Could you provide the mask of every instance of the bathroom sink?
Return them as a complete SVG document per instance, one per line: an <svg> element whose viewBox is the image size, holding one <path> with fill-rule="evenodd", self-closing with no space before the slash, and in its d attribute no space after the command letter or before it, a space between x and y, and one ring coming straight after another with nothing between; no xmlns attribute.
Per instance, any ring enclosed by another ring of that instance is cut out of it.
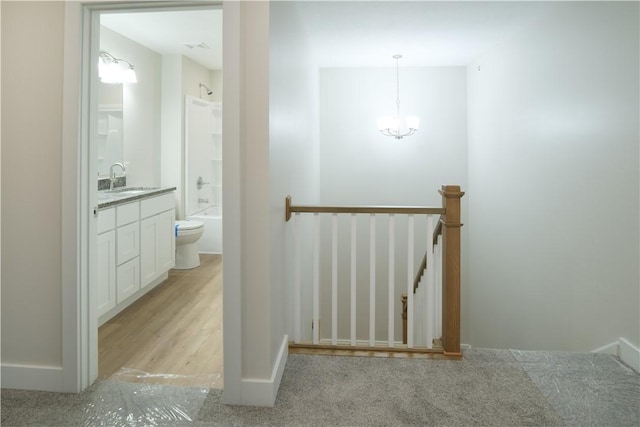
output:
<svg viewBox="0 0 640 427"><path fill-rule="evenodd" d="M110 190L103 190L98 192L98 201L106 201L108 200L113 201L127 199L131 197L148 193L152 192L156 190L160 189L160 187L121 187Z"/></svg>
<svg viewBox="0 0 640 427"><path fill-rule="evenodd" d="M119 187L109 190L100 190L97 195L98 209L102 209L124 203L158 195L175 190L175 187Z"/></svg>
<svg viewBox="0 0 640 427"><path fill-rule="evenodd" d="M156 190L160 187L123 187L121 188L116 188L112 190L105 190L104 192L108 194L125 196L126 195L134 195L144 193L150 191Z"/></svg>

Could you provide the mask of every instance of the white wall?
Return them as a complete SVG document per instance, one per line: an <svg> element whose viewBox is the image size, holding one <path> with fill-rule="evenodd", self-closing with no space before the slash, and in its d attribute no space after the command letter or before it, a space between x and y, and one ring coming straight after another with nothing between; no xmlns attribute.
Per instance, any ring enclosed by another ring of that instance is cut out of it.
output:
<svg viewBox="0 0 640 427"><path fill-rule="evenodd" d="M161 160L161 178L160 185L167 187L176 187L175 195L176 201L176 219L184 219L184 181L183 166L184 160L183 137L183 98L181 81L182 77L182 56L178 54L167 54L162 56L161 99L161 132L160 136L161 146L160 154Z"/></svg>
<svg viewBox="0 0 640 427"><path fill-rule="evenodd" d="M210 100L214 102L222 102L223 89L222 85L222 81L223 77L222 74L222 70L211 70L209 74L209 80L211 83L210 87L213 92L214 93L210 96Z"/></svg>
<svg viewBox="0 0 640 427"><path fill-rule="evenodd" d="M184 219L186 202L185 197L185 178L184 174L185 160L185 126L184 122L185 114L185 96L189 95L209 101L213 101L215 96L207 97L203 89L199 89L199 82L212 87L211 77L215 73L188 58L178 54L167 54L162 56L162 80L161 115L161 149L160 153L161 161L161 186L176 186L176 219ZM218 90L222 90L220 81L218 85ZM195 182L192 187L195 192ZM222 74L218 71L218 77Z"/></svg>
<svg viewBox="0 0 640 427"><path fill-rule="evenodd" d="M382 68L325 68L320 71L320 165L321 199L323 204L415 205L440 206L441 198L437 191L443 183L466 185L466 118L466 69L462 67L400 67L401 114L413 114L421 117L420 130L414 135L400 140L381 135L377 129L376 118L385 115L395 115L396 85L396 67Z"/></svg>
<svg viewBox="0 0 640 427"><path fill-rule="evenodd" d="M127 170L127 186L155 186L160 185L160 125L162 56L157 53L103 26L100 33L100 48L119 58L123 58L134 65L138 81L134 84L123 84L123 118L124 159Z"/></svg>
<svg viewBox="0 0 640 427"><path fill-rule="evenodd" d="M400 83L401 115L417 114L421 121L420 128L415 135L398 140L378 133L376 119L381 116L396 114L396 68L391 66L384 68L324 68L320 70L320 196L323 205L367 205L442 206L438 190L442 184L459 184L463 190L467 188L467 99L465 67L400 67ZM377 221L376 242L376 307L376 339L387 340L387 313L388 241L386 216L380 216ZM358 223L358 300L368 304L358 303L357 338L368 340L369 262L369 234L368 217ZM394 337L401 340L401 313L400 294L407 291L406 242L406 218L397 217L396 245ZM339 224L339 318L349 318L350 281L349 252L349 224L347 218ZM330 334L330 286L325 286L322 294L321 335ZM330 272L330 222L327 217L323 222L322 271ZM421 261L427 246L426 240L418 237L415 242L415 270ZM416 220L416 236L426 236L426 225L422 217ZM349 322L340 322L343 327L338 329L339 338L349 338ZM463 242L463 284L466 277L466 238ZM328 272L320 282L329 285L331 280ZM466 217L466 204L463 204L463 223Z"/></svg>
<svg viewBox="0 0 640 427"><path fill-rule="evenodd" d="M639 173L639 52L638 3L589 2L577 4L569 3L517 35L469 67L469 220L464 230L469 234L469 343L477 347L572 350L591 350L625 337L638 346L640 329L638 257L639 253Z"/></svg>
<svg viewBox="0 0 640 427"><path fill-rule="evenodd" d="M190 170L189 175L185 174L185 187L186 197L182 212L186 215L192 214L199 209L205 208L208 204L198 204L197 199L202 198L214 201L214 191L211 185L206 187L201 191L197 190L197 176L202 175L205 181L213 184L213 166L211 160L212 142L204 143L200 150L201 155L193 155L193 150L190 156L186 156L187 144L186 136L188 125L186 119L187 115L186 96L192 96L209 102L213 101L213 96L208 96L204 88L200 88L200 83L210 87L212 86L210 79L211 71L183 55L182 60L182 99L183 137L182 143L185 148L185 161L182 167ZM209 140L211 138L211 116L205 117L211 111L207 108L207 113L201 111L201 120L206 120ZM200 173L196 173L193 168L200 170ZM191 163L195 161L199 167ZM206 135L201 135L206 139Z"/></svg>
<svg viewBox="0 0 640 427"><path fill-rule="evenodd" d="M285 222L285 198L289 194L296 204L313 204L319 201L318 95L318 70L311 60L305 32L295 3L277 2L271 5L270 38L270 86L269 109L270 202L271 218L270 230L271 236L271 282L276 292L272 293L271 302L275 315L272 322L272 347L277 345L283 332L289 329L290 302L287 298L293 268L290 264L291 236L292 224Z"/></svg>
<svg viewBox="0 0 640 427"><path fill-rule="evenodd" d="M235 404L274 405L287 354L286 331L279 318L284 315L278 312L286 298L283 284L272 282L270 250L274 239L285 238L271 233L272 208L270 204L269 93L269 28L270 4L266 2L224 2L224 59L223 172L224 188L223 217L223 251L225 255L224 304L225 402Z"/></svg>
<svg viewBox="0 0 640 427"><path fill-rule="evenodd" d="M61 198L62 106L64 2L2 2L2 101L2 226L2 348L3 382L6 366L13 364L56 370L62 366L61 243ZM47 68L47 73L42 72L43 63Z"/></svg>

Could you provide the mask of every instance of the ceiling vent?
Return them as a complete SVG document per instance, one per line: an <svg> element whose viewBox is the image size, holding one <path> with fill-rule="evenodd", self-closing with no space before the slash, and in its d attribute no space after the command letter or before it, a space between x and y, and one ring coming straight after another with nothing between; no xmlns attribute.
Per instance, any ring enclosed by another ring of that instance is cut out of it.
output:
<svg viewBox="0 0 640 427"><path fill-rule="evenodd" d="M183 45L190 49L198 48L205 49L210 49L210 48L207 44L203 42L198 42L200 43L183 43Z"/></svg>

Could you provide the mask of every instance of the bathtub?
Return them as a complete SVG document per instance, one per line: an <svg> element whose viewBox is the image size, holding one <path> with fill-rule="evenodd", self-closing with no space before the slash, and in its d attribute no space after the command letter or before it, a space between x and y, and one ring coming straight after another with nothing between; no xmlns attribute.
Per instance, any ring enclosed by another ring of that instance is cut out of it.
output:
<svg viewBox="0 0 640 427"><path fill-rule="evenodd" d="M198 249L200 253L213 254L222 254L222 223L221 208L215 207L210 207L185 218L188 220L194 220L204 222L204 231L202 236L198 242Z"/></svg>

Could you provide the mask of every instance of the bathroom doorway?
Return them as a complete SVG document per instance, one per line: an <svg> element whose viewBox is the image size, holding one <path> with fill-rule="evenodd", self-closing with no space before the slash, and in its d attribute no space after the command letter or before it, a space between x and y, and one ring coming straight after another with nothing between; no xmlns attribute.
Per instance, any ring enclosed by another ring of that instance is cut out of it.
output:
<svg viewBox="0 0 640 427"><path fill-rule="evenodd" d="M189 179L185 114L188 99L198 99L207 104L215 104L220 117L222 104L222 11L220 7L199 4L192 7L96 10L91 44L98 51L129 65L136 73L136 82L122 83L92 82L90 100L90 135L90 150L98 177L123 180L125 188L175 188L175 219L187 219L188 193L195 194L197 183ZM219 230L205 230L201 244L200 266L189 270L168 270L166 279L153 284L150 289L123 300L124 308L116 307L106 313L94 313L97 327L97 377L103 379L222 388L222 257L220 244L217 251L210 251L212 234L221 242L221 226ZM217 156L209 156L209 161L221 169L221 126L214 129L202 131L211 135L210 151ZM221 214L222 188L220 179L213 195L207 208ZM93 255L90 267L91 277L95 277L102 259ZM122 164L122 172L113 173L112 165ZM92 177L89 186L98 189L94 174L88 174Z"/></svg>

